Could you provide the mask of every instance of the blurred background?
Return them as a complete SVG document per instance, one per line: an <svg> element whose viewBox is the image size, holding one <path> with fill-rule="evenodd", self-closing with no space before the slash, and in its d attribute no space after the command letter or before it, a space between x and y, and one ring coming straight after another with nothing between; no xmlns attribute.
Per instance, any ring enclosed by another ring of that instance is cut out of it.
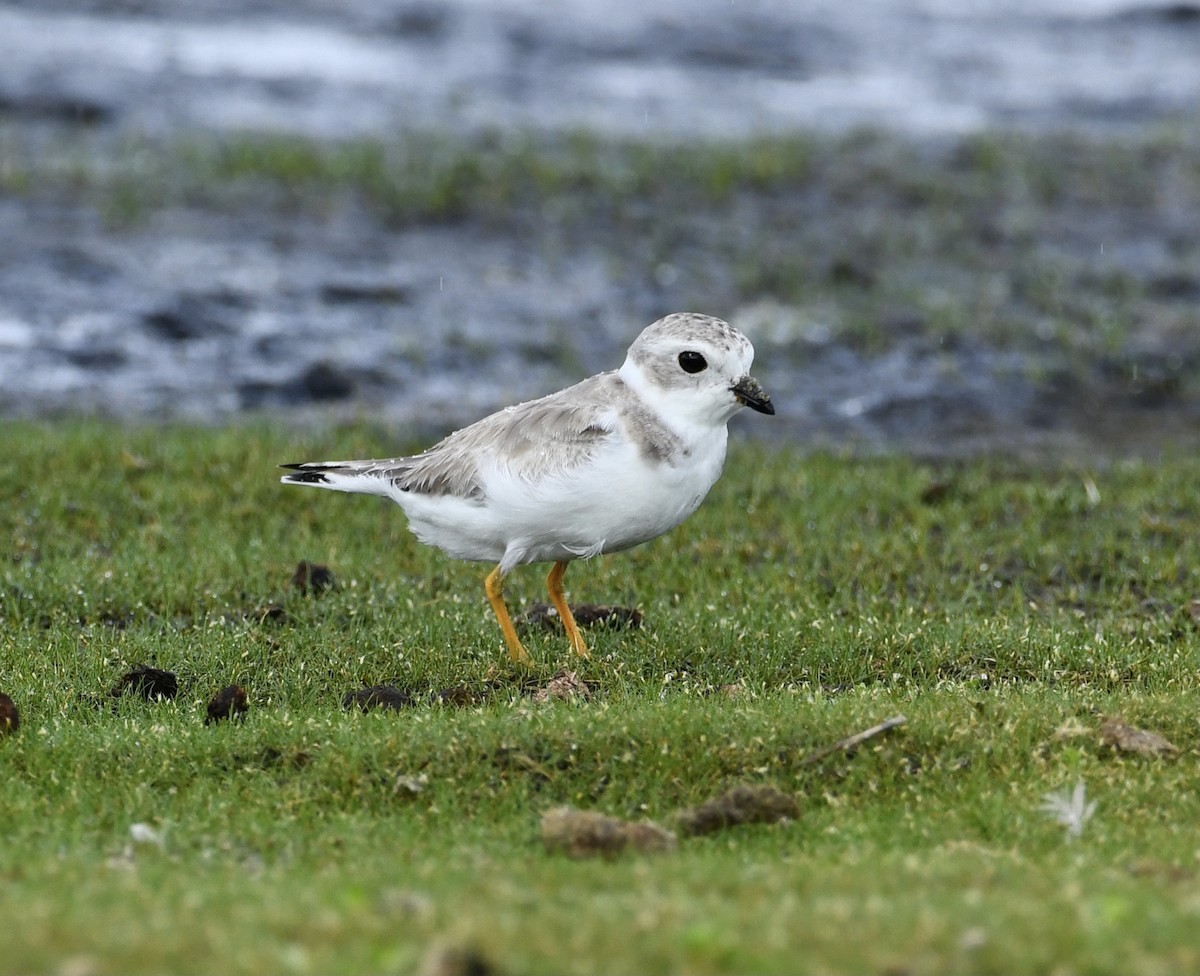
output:
<svg viewBox="0 0 1200 976"><path fill-rule="evenodd" d="M1150 453L1200 439L1200 4L1106 0L858 0L854 3L735 0L30 0L0 3L0 417L88 416L223 423L264 415L299 423L368 418L394 426L399 444L436 436L507 403L540 395L621 362L629 340L661 314L690 309L726 317L754 338L759 374L780 412L750 432L811 446L949 454L980 451Z"/></svg>

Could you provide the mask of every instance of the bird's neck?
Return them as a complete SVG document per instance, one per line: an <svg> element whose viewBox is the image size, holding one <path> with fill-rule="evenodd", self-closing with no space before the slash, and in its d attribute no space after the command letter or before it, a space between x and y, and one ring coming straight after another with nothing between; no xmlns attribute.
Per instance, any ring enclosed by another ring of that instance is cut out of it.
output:
<svg viewBox="0 0 1200 976"><path fill-rule="evenodd" d="M717 436L717 428L724 434L725 422L716 424L678 391L669 394L651 380L635 362L628 358L617 372L617 376L662 423L682 438L690 442L712 436Z"/></svg>

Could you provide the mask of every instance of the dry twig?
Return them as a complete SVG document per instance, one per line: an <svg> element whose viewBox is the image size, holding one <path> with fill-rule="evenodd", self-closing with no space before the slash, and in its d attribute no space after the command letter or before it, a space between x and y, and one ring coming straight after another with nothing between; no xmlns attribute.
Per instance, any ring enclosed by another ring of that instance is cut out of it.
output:
<svg viewBox="0 0 1200 976"><path fill-rule="evenodd" d="M906 723L907 719L902 715L896 715L872 727L850 736L831 745L820 748L801 759L800 765L809 765L817 762L837 752L848 750L876 736L887 732Z"/></svg>

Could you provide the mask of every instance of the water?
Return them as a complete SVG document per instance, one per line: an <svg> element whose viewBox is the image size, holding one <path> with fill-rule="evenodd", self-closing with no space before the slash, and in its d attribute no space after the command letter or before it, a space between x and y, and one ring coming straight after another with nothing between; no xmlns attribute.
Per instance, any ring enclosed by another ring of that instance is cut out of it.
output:
<svg viewBox="0 0 1200 976"><path fill-rule="evenodd" d="M1115 0L1044 0L999 4L985 0L856 0L852 3L767 0L663 0L596 4L590 0L297 3L172 2L114 3L31 2L0 6L0 94L10 102L50 111L76 103L130 131L149 132L198 127L290 130L331 139L421 125L468 131L482 127L591 128L627 135L740 136L812 127L885 126L919 134L958 133L995 125L1127 127L1193 113L1200 86L1200 6L1183 3L1143 3Z"/></svg>

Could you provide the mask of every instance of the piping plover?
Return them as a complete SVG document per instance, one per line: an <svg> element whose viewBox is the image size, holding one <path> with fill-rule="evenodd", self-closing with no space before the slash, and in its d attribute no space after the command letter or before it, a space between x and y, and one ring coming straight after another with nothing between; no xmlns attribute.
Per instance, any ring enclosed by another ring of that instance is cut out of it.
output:
<svg viewBox="0 0 1200 976"><path fill-rule="evenodd" d="M424 453L391 459L315 462L282 465L293 470L281 482L389 497L402 507L418 540L460 559L497 562L484 585L514 662L533 664L515 630L502 596L503 579L516 565L553 561L546 585L576 655L587 656L586 646L563 594L563 577L571 560L632 548L666 532L694 513L720 474L726 453L727 421L742 406L773 415L771 399L749 372L754 350L746 337L723 320L697 313L675 313L648 326L633 343L622 366L545 397L511 406L453 433Z"/></svg>

